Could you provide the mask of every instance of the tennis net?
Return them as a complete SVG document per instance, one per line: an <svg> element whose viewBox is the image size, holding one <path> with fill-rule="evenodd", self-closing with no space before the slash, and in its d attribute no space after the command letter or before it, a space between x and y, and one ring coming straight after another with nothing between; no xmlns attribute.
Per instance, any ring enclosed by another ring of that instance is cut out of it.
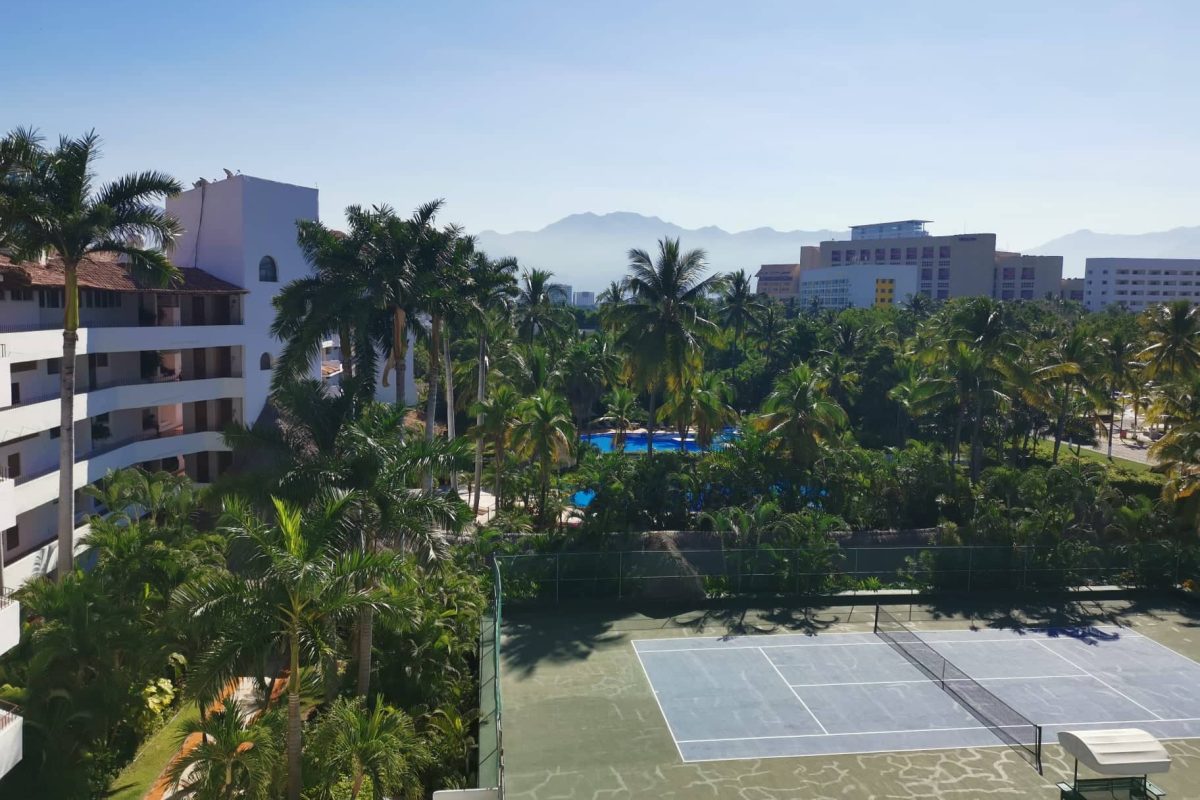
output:
<svg viewBox="0 0 1200 800"><path fill-rule="evenodd" d="M1028 761L1041 774L1042 728L1026 718L940 654L917 634L878 605L875 616L874 632L900 654L948 693L966 710L1001 740Z"/></svg>

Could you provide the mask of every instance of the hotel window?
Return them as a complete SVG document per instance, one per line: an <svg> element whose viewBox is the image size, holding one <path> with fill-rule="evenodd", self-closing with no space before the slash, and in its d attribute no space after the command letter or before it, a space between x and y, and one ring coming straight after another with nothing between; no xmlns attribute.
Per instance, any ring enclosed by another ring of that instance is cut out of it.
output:
<svg viewBox="0 0 1200 800"><path fill-rule="evenodd" d="M836 263L840 263L842 254L840 250L831 250L831 262Z"/></svg>
<svg viewBox="0 0 1200 800"><path fill-rule="evenodd" d="M857 250L847 250L845 256L845 263L855 263L857 260Z"/></svg>
<svg viewBox="0 0 1200 800"><path fill-rule="evenodd" d="M934 248L931 246L926 246L922 248L921 258L926 259L932 259L934 256Z"/></svg>
<svg viewBox="0 0 1200 800"><path fill-rule="evenodd" d="M1027 266L1022 268L1021 276L1022 280L1033 280L1035 275L1035 271L1034 267Z"/></svg>
<svg viewBox="0 0 1200 800"><path fill-rule="evenodd" d="M940 259L949 259L951 256L951 250L950 246L946 245L939 246L938 257Z"/></svg>
<svg viewBox="0 0 1200 800"><path fill-rule="evenodd" d="M259 278L260 282L278 282L276 263L272 256L266 255L260 259L259 266Z"/></svg>
<svg viewBox="0 0 1200 800"><path fill-rule="evenodd" d="M272 361L269 353L263 352L260 357L260 371L266 371L272 369Z"/></svg>
<svg viewBox="0 0 1200 800"><path fill-rule="evenodd" d="M869 261L871 257L871 253L870 249L865 249L865 248L860 251L859 258L860 256L860 261L865 262Z"/></svg>
<svg viewBox="0 0 1200 800"><path fill-rule="evenodd" d="M33 297L33 293L32 289L14 289L10 291L11 301L32 301Z"/></svg>
<svg viewBox="0 0 1200 800"><path fill-rule="evenodd" d="M47 374L50 375L59 374L61 366L61 358L53 358L47 360L46 367Z"/></svg>
<svg viewBox="0 0 1200 800"><path fill-rule="evenodd" d="M942 281L949 280L950 276L950 268L943 267L938 269L938 280Z"/></svg>
<svg viewBox="0 0 1200 800"><path fill-rule="evenodd" d="M4 545L5 551L10 553L18 548L19 544L19 530L17 526L12 526L4 531Z"/></svg>
<svg viewBox="0 0 1200 800"><path fill-rule="evenodd" d="M875 261L880 262L885 261L885 252L886 252L884 248L876 248L875 251Z"/></svg>
<svg viewBox="0 0 1200 800"><path fill-rule="evenodd" d="M901 261L901 248L895 247L890 249L890 261Z"/></svg>
<svg viewBox="0 0 1200 800"><path fill-rule="evenodd" d="M933 270L930 268L921 268L921 281L932 281L932 276Z"/></svg>
<svg viewBox="0 0 1200 800"><path fill-rule="evenodd" d="M948 289L939 289L937 292L937 299L942 300L948 299Z"/></svg>
<svg viewBox="0 0 1200 800"><path fill-rule="evenodd" d="M1011 281L1015 279L1015 267L1003 267L1002 270L1002 279Z"/></svg>
<svg viewBox="0 0 1200 800"><path fill-rule="evenodd" d="M917 257L917 247L908 247L905 251L905 258L908 260L915 260Z"/></svg>
<svg viewBox="0 0 1200 800"><path fill-rule="evenodd" d="M1014 297L1014 290L1010 289L1005 289L1002 291L1001 298L1003 300L1012 300Z"/></svg>

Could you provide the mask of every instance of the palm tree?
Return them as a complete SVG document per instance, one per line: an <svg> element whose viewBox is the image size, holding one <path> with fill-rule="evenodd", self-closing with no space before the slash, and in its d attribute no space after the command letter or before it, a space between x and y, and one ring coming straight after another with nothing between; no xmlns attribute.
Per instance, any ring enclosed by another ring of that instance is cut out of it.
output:
<svg viewBox="0 0 1200 800"><path fill-rule="evenodd" d="M179 734L180 753L167 765L166 780L169 787L177 787L167 796L199 800L269 800L277 795L281 777L283 725L279 714L269 713L256 719L249 719L248 711L240 707L236 699L230 698L221 707L202 718L185 723Z"/></svg>
<svg viewBox="0 0 1200 800"><path fill-rule="evenodd" d="M16 235L15 204L24 189L24 180L28 175L29 167L41 152L42 137L33 129L18 128L0 139L0 248L8 247L8 240Z"/></svg>
<svg viewBox="0 0 1200 800"><path fill-rule="evenodd" d="M556 372L556 382L569 400L577 429L583 429L604 387L610 383L620 368L620 360L604 333L597 334L572 341L560 358Z"/></svg>
<svg viewBox="0 0 1200 800"><path fill-rule="evenodd" d="M511 439L511 434L519 418L520 395L508 384L501 384L484 400L474 405L472 410L477 416L476 435L480 441L489 441L493 446L493 461L495 506L497 510L501 509L505 498L503 473L506 455L506 447Z"/></svg>
<svg viewBox="0 0 1200 800"><path fill-rule="evenodd" d="M704 250L681 251L679 239L660 240L657 260L644 250L629 250L630 274L626 282L633 300L613 310L614 320L618 328L617 344L626 354L626 379L648 394L648 458L653 455L656 393L664 388L672 390L679 386L687 375L700 371L702 344L716 334L716 326L700 314L699 303L706 294L724 288L721 276L701 277L705 268Z"/></svg>
<svg viewBox="0 0 1200 800"><path fill-rule="evenodd" d="M737 413L730 404L733 397L733 388L716 373L706 371L693 383L692 402L697 444L704 449L710 448L717 432L734 423L738 417Z"/></svg>
<svg viewBox="0 0 1200 800"><path fill-rule="evenodd" d="M323 778L316 796L333 798L340 779L350 779L349 800L358 800L365 782L370 781L373 798L409 796L411 792L420 790L419 771L431 762L431 755L409 716L400 710L384 705L381 698L376 698L373 710L368 711L362 699L350 700L339 698L326 712L316 726L309 749L316 753L316 762Z"/></svg>
<svg viewBox="0 0 1200 800"><path fill-rule="evenodd" d="M507 314L518 293L516 281L517 260L511 258L496 260L489 259L483 252L475 253L471 268L471 320L477 334L476 403L481 404L486 400L491 334L494 329L494 315ZM477 515L479 510L483 469L484 437L477 437L475 454L473 511ZM482 427L482 414L476 414L476 428Z"/></svg>
<svg viewBox="0 0 1200 800"><path fill-rule="evenodd" d="M538 465L539 504L537 517L540 526L544 528L547 522L548 502L551 470L571 453L574 447L576 432L571 422L571 414L568 404L560 395L544 390L521 402L518 411L519 420L512 430L513 447Z"/></svg>
<svg viewBox="0 0 1200 800"><path fill-rule="evenodd" d="M54 150L45 150L19 131L6 138L8 158L20 157L19 168L0 173L5 200L0 205L0 235L19 259L29 260L53 253L52 266L62 271L64 283L63 351L60 372L61 399L58 520L58 579L73 570L74 528L74 415L75 367L79 320L78 272L80 265L100 256L115 255L124 259L123 265L138 281L164 287L180 276L166 254L180 231L179 224L155 203L180 191L178 182L163 173L150 171L126 175L95 189L95 169L99 154L99 140L94 131L76 139L62 137Z"/></svg>
<svg viewBox="0 0 1200 800"><path fill-rule="evenodd" d="M832 440L847 423L846 413L826 392L822 379L806 364L799 364L780 376L764 404L764 413L757 419L757 425L784 443L795 463L806 468L811 465L823 442Z"/></svg>
<svg viewBox="0 0 1200 800"><path fill-rule="evenodd" d="M1146 311L1141 319L1149 345L1138 354L1138 360L1145 362L1147 377L1163 381L1175 376L1192 374L1200 369L1200 311L1187 300L1179 300L1168 304L1160 305Z"/></svg>
<svg viewBox="0 0 1200 800"><path fill-rule="evenodd" d="M375 376L378 369L378 352L390 343L390 308L376 308L379 296L372 290L372 272L380 263L376 256L381 213L350 205L346 210L348 232L344 234L330 229L318 221L304 220L297 221L297 240L304 255L313 268L313 274L286 284L273 301L276 316L271 328L272 335L285 343L273 375L273 386L278 387L307 373L314 359L320 355L322 342L332 333L337 333L342 352L344 390L360 391L365 399L373 394ZM355 384L349 383L357 375L362 379Z"/></svg>
<svg viewBox="0 0 1200 800"><path fill-rule="evenodd" d="M624 452L626 432L637 425L642 419L644 413L638 402L637 393L625 387L616 386L602 398L606 412L596 421L614 429L613 447L618 452Z"/></svg>
<svg viewBox="0 0 1200 800"><path fill-rule="evenodd" d="M1112 460L1114 429L1118 425L1123 428L1123 418L1125 407L1123 393L1133 380L1133 361L1136 350L1134 338L1124 329L1118 328L1100 340L1100 356L1110 408L1110 417L1108 435L1108 458Z"/></svg>
<svg viewBox="0 0 1200 800"><path fill-rule="evenodd" d="M564 285L552 282L553 272L536 268L526 271L522 276L522 283L516 301L516 314L518 333L531 345L539 334L554 337L564 336L570 330L569 313L561 304L556 301L554 295L565 290Z"/></svg>
<svg viewBox="0 0 1200 800"><path fill-rule="evenodd" d="M242 571L205 573L175 592L176 605L192 617L209 638L207 647L193 666L188 690L200 699L213 698L231 679L262 667L266 655L281 653L287 656L287 794L290 800L300 799L302 784L302 726L300 700L302 669L325 667L337 653L334 625L352 619L360 608L390 609L389 595L372 587L400 567L394 555L347 547L359 498L352 493L330 493L317 499L309 512L275 499L272 517L264 519L236 500L226 501L222 526L241 557Z"/></svg>
<svg viewBox="0 0 1200 800"><path fill-rule="evenodd" d="M717 320L724 326L732 330L734 335L735 356L746 330L752 327L765 309L765 304L751 291L749 278L744 270L738 270L727 275L725 289L721 296Z"/></svg>
<svg viewBox="0 0 1200 800"><path fill-rule="evenodd" d="M914 363L907 363L904 367L899 380L888 392L888 398L895 402L897 407L897 445L903 447L907 441L908 425L931 411L943 400L948 386L945 381L928 376Z"/></svg>
<svg viewBox="0 0 1200 800"><path fill-rule="evenodd" d="M622 281L611 281L608 287L597 296L597 305L602 327L606 330L611 330L613 321L613 310L624 304L627 300L627 291Z"/></svg>
<svg viewBox="0 0 1200 800"><path fill-rule="evenodd" d="M1057 462L1066 422L1071 406L1079 393L1086 393L1098 367L1094 341L1080 326L1076 326L1053 340L1047 354L1050 363L1036 370L1035 378L1047 383L1054 399L1055 431L1052 462Z"/></svg>

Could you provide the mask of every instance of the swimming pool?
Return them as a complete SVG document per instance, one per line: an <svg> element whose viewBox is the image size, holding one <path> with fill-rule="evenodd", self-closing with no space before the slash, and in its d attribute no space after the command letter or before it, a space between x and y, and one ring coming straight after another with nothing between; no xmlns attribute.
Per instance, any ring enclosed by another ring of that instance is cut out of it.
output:
<svg viewBox="0 0 1200 800"><path fill-rule="evenodd" d="M655 432L653 440L655 450L672 451L700 452L703 450L692 435L681 441L677 433L667 432ZM584 434L580 437L581 441L592 445L604 453L614 452L614 433L598 433L596 434ZM624 453L646 453L648 436L644 433L628 433L625 438ZM715 437L712 445L712 449L718 449L735 435L731 429L722 432Z"/></svg>

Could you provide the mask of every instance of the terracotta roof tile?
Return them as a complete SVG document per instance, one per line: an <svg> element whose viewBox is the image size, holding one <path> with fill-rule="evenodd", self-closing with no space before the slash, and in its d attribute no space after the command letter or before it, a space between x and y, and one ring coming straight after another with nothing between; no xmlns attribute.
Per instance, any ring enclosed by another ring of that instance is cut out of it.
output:
<svg viewBox="0 0 1200 800"><path fill-rule="evenodd" d="M182 282L162 288L146 286L134 280L119 261L115 254L99 254L85 259L79 266L79 287L83 288L121 292L161 291L168 292L212 294L246 293L246 290L216 277L198 268L181 267ZM54 256L45 265L38 262L16 262L0 252L0 286L27 288L49 288L64 287L65 281L60 259Z"/></svg>

